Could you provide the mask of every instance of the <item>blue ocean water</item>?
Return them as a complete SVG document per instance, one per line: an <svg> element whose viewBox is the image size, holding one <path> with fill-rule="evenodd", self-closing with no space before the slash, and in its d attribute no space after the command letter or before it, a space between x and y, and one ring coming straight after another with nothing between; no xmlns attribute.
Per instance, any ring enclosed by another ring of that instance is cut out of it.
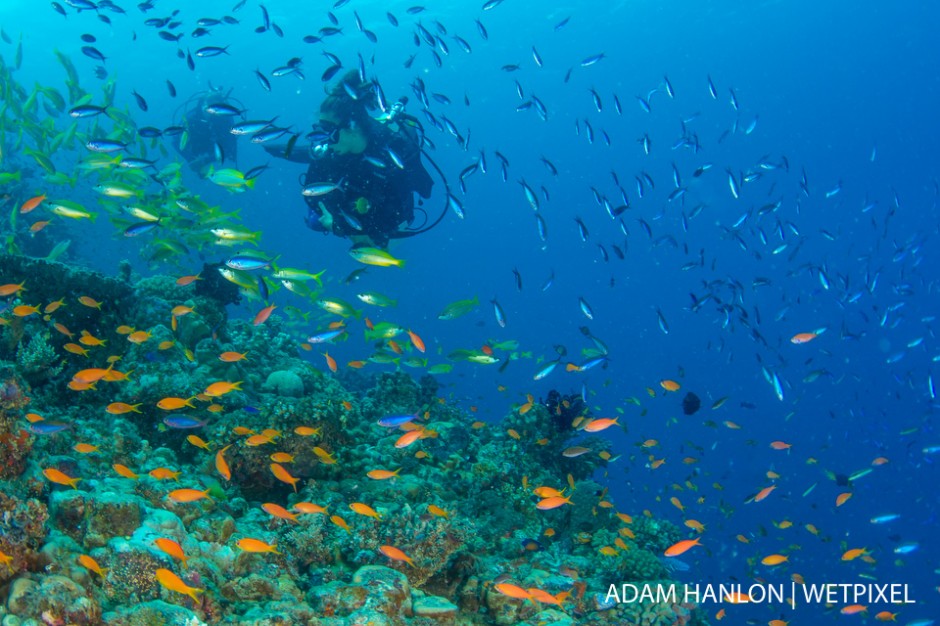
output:
<svg viewBox="0 0 940 626"><path fill-rule="evenodd" d="M186 171L187 183L211 202L240 211L245 226L263 232L260 248L288 266L327 271L331 294L352 301L361 290L376 290L399 300L393 318L420 333L438 364L452 351L516 339L518 357L506 366L460 363L441 379L446 392L481 419L496 423L528 394L583 393L597 416L617 416L626 430L608 429L622 458L608 466L605 480L617 505L681 523L691 517L705 525L701 549L688 554L688 582L785 581L795 572L810 582L892 582L908 584L917 604L898 608L901 623L938 616L937 482L934 380L940 375L937 323L938 137L937 9L925 3L699 2L540 3L506 0L485 11L478 3L430 3L410 14L411 3L263 3L284 34L254 32L263 17L258 3L155 1L146 13L132 2L116 2L127 13L68 10L65 18L43 3L5 1L0 24L13 43L0 47L8 65L22 40L21 84L61 84L65 76L51 49L71 57L86 88L114 79L117 107L127 107L137 125L164 128L180 121L188 97L222 86L252 119L271 119L305 133L317 117L329 51L353 69L360 54L390 100L406 94L409 112L426 121L411 86L417 77L451 103L430 100L430 113L453 122L466 141L428 127L432 156L467 212L463 219L450 212L432 231L391 244L405 268L371 268L351 286L341 280L360 265L347 255L348 242L306 230L299 180L306 166L271 159L260 147L239 141L237 168L270 164L252 191L235 195ZM97 224L64 225L46 241L71 240L69 260L112 274L122 258L148 274L140 246L102 219ZM738 607L734 618L818 623L840 617L837 609ZM584 372L565 372L566 362L583 363L582 350L596 347L581 327L606 345L606 363ZM185 34L179 43L163 40L143 21L175 12ZM255 78L300 56L305 77L270 77L270 93ZM445 304L476 296L480 308L455 321L437 319ZM340 363L369 356L370 345L352 340L330 349ZM236 16L201 39L188 35L198 17ZM446 53L413 43L419 22L446 43ZM543 242L520 180L536 191L547 234ZM227 45L226 55L195 59L194 71L176 53ZM301 40L329 24L330 10L344 32L310 45ZM441 181L424 208L432 221L446 206ZM209 249L192 254L190 268L221 260L225 252ZM82 33L93 34L104 64L82 55ZM466 178L466 194L458 190L458 173L483 158L488 168ZM680 402L688 391L702 398L701 411L684 416ZM623 206L618 180L630 206L614 219L594 195ZM841 560L846 549L865 547L874 562ZM758 564L773 552L790 555L783 569ZM558 356L565 349L557 369L539 381L533 375ZM355 26L354 10L378 41L371 43ZM770 484L777 487L764 501L744 502ZM813 330L819 337L799 346L790 337ZM508 324L498 326L491 301L504 308ZM889 513L901 516L888 524L871 524L870 518ZM132 90L147 98L148 112L138 109ZM94 192L78 188L75 199L92 202ZM659 383L677 381L682 389L667 394ZM910 541L920 546L908 555L894 551ZM261 305L249 304L238 313L250 319ZM871 467L873 472L850 482L842 478ZM848 491L853 497L837 508L835 497ZM675 495L687 509L684 514L668 501ZM505 182L497 151L509 162ZM281 306L299 303L281 292Z"/></svg>

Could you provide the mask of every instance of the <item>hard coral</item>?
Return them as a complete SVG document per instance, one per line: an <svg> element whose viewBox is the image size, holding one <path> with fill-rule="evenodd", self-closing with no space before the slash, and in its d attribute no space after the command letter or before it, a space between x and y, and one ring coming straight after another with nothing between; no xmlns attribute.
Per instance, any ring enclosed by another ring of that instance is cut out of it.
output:
<svg viewBox="0 0 940 626"><path fill-rule="evenodd" d="M27 343L20 343L16 355L16 372L32 385L39 385L58 375L63 370L63 364L58 362L60 358L54 346L49 342L49 332L39 332L33 335Z"/></svg>
<svg viewBox="0 0 940 626"><path fill-rule="evenodd" d="M26 431L19 428L12 432L0 430L0 479L14 478L22 474L26 465L26 459L32 448L34 438Z"/></svg>
<svg viewBox="0 0 940 626"><path fill-rule="evenodd" d="M70 579L59 575L40 576L37 585L32 585L17 600L15 614L23 618L31 618L45 624L84 626L101 623L101 609L97 602L87 594L82 587Z"/></svg>
<svg viewBox="0 0 940 626"><path fill-rule="evenodd" d="M46 522L48 514L45 504L35 499L22 500L6 495L0 490L0 551L11 557L10 567L0 567L0 584L13 577L19 572L35 568L37 564L37 557L46 535Z"/></svg>

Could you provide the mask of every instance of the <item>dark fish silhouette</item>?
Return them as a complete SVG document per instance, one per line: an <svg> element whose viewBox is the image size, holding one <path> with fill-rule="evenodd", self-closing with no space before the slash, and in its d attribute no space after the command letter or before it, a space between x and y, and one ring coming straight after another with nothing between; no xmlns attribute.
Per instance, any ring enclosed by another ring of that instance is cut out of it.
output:
<svg viewBox="0 0 940 626"><path fill-rule="evenodd" d="M683 399L682 404L682 408L685 415L692 415L700 409L701 405L701 399L695 394L689 391Z"/></svg>

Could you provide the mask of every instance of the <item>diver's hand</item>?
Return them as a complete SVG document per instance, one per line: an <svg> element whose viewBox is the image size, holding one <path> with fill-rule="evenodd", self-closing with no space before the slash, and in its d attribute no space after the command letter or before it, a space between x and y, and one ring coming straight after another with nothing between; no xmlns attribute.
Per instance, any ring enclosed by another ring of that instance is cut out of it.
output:
<svg viewBox="0 0 940 626"><path fill-rule="evenodd" d="M319 207L321 210L321 214L319 218L320 223L327 231L331 231L334 219L332 215L322 202L320 202Z"/></svg>

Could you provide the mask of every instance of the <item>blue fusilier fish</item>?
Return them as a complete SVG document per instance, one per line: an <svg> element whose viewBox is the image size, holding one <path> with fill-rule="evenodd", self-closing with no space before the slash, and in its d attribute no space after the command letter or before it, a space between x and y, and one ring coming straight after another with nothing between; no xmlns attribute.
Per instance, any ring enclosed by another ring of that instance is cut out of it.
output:
<svg viewBox="0 0 940 626"><path fill-rule="evenodd" d="M494 308L494 314L497 322L500 327L505 328L507 323L506 318L505 312L495 298L491 302Z"/></svg>
<svg viewBox="0 0 940 626"><path fill-rule="evenodd" d="M200 428L206 425L206 422L184 415L181 414L177 415L171 415L163 419L163 423L170 428L179 429L191 429Z"/></svg>
<svg viewBox="0 0 940 626"><path fill-rule="evenodd" d="M159 220L154 222L142 222L133 224L125 229L124 234L125 237L135 237L150 231L159 225Z"/></svg>
<svg viewBox="0 0 940 626"><path fill-rule="evenodd" d="M334 339L344 333L346 329L335 329L308 337L307 341L312 344L326 343Z"/></svg>
<svg viewBox="0 0 940 626"><path fill-rule="evenodd" d="M249 271L267 268L271 266L271 260L258 257L243 255L230 257L226 262L226 266L232 269Z"/></svg>
<svg viewBox="0 0 940 626"><path fill-rule="evenodd" d="M392 415L381 418L377 422L378 425L388 428L395 428L412 421L418 417L415 415Z"/></svg>
<svg viewBox="0 0 940 626"><path fill-rule="evenodd" d="M341 188L345 178L341 178L337 183L325 182L318 182L307 185L303 188L302 195L309 197L315 197L325 195Z"/></svg>
<svg viewBox="0 0 940 626"><path fill-rule="evenodd" d="M42 421L30 424L28 428L31 433L37 435L52 435L71 428L70 424L59 422L52 422Z"/></svg>
<svg viewBox="0 0 940 626"><path fill-rule="evenodd" d="M102 153L109 153L123 150L127 148L127 144L116 141L105 139L91 139L86 144L86 148L92 151Z"/></svg>
<svg viewBox="0 0 940 626"><path fill-rule="evenodd" d="M553 372L561 360L559 359L550 363L542 369L535 374L533 378L535 380L540 380L546 377Z"/></svg>
<svg viewBox="0 0 940 626"><path fill-rule="evenodd" d="M224 103L208 104L204 109L205 112L211 115L220 116L235 116L240 115L244 112L231 105Z"/></svg>
<svg viewBox="0 0 940 626"><path fill-rule="evenodd" d="M106 113L106 107L87 104L85 105L78 105L69 110L70 117L77 118L84 118L91 117Z"/></svg>
<svg viewBox="0 0 940 626"><path fill-rule="evenodd" d="M899 514L885 514L874 517L870 519L870 523L875 524L882 524L897 520L901 517Z"/></svg>

